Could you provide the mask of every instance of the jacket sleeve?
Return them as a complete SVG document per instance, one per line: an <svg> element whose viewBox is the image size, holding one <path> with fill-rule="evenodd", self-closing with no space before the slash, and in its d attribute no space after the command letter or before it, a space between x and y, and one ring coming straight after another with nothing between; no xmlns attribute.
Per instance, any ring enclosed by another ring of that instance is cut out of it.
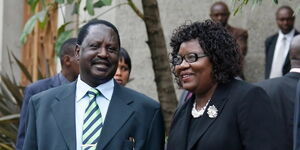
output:
<svg viewBox="0 0 300 150"><path fill-rule="evenodd" d="M23 149L21 150L38 150L37 144L36 129L36 111L32 98L29 100L28 109L28 119L26 123L25 122L26 130L26 135L24 141Z"/></svg>
<svg viewBox="0 0 300 150"><path fill-rule="evenodd" d="M25 133L25 124L27 119L26 116L27 118L28 105L30 97L34 94L31 87L27 87L24 92L25 93L24 96L22 107L20 114L20 118L18 132L17 140L16 145L16 150L22 150L23 145L24 141Z"/></svg>
<svg viewBox="0 0 300 150"><path fill-rule="evenodd" d="M259 87L255 87L250 90L241 101L241 103L238 107L238 114L239 130L241 135L242 143L246 150L283 150L287 143L286 140L286 134L284 131L284 127L281 119L280 121L279 112L275 112L275 107L265 92Z"/></svg>
<svg viewBox="0 0 300 150"><path fill-rule="evenodd" d="M148 133L146 141L144 147L145 150L163 150L164 148L164 136L165 138L164 126L163 119L160 108L158 109L157 109L153 116L150 127Z"/></svg>

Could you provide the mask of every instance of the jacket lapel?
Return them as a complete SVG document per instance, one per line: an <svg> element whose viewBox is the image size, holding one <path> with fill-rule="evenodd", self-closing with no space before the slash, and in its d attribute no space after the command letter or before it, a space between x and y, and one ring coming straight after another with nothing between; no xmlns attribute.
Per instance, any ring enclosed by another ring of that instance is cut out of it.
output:
<svg viewBox="0 0 300 150"><path fill-rule="evenodd" d="M133 101L129 99L128 95L121 90L125 87L122 87L118 84L115 81L115 86L112 98L110 103L109 106L106 118L104 122L104 126L101 133L97 147L98 150L102 150L126 122L131 116L134 112L134 110L129 106Z"/></svg>
<svg viewBox="0 0 300 150"><path fill-rule="evenodd" d="M71 83L65 86L66 90L63 90L59 93L57 93L56 98L57 101L51 106L52 110L51 112L53 115L56 121L56 123L66 142L70 150L76 149L76 141L75 114L75 105L76 82ZM68 107L68 109L65 108Z"/></svg>
<svg viewBox="0 0 300 150"><path fill-rule="evenodd" d="M167 146L168 148L169 149L176 149L181 150L186 149L187 139L188 133L189 123L191 116L191 111L194 100L194 96L191 98L185 103L180 107L179 107L177 111L174 115L168 141L168 143L171 143Z"/></svg>
<svg viewBox="0 0 300 150"><path fill-rule="evenodd" d="M224 106L228 99L229 98L227 98L230 91L230 87L229 86L232 81L230 83L226 84L219 84L214 94L213 94L212 98L207 107L204 114L203 115L200 119L201 119L201 126L198 127L198 128L193 135L195 136L191 138L191 140L188 145L188 150L192 149L193 146L202 138L205 133L209 128L221 114ZM216 118L210 118L207 113L207 109L211 106L213 106L214 105L218 111L217 113L218 113Z"/></svg>

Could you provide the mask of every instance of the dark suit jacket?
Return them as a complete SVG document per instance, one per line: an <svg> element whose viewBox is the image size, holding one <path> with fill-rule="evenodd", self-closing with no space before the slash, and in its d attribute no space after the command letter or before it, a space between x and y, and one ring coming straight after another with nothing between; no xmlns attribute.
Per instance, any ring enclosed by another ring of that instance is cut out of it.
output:
<svg viewBox="0 0 300 150"><path fill-rule="evenodd" d="M198 127L196 131L192 131L194 136L190 137L191 141L187 141L188 131L190 124L192 104L194 100L189 100L181 107L176 112L172 123L168 141L167 150L283 150L281 141L279 139L281 135L283 128L279 123L280 121L274 110L271 102L268 96L261 88L248 84L243 81L234 80L226 84L219 84L214 93L208 106L208 107L213 105L218 109L218 114L216 118L210 118L208 115L206 110L203 116L200 117L201 126Z"/></svg>
<svg viewBox="0 0 300 150"><path fill-rule="evenodd" d="M56 75L50 78L43 79L31 84L26 87L21 111L20 115L20 119L18 133L17 141L16 146L16 150L21 150L23 146L25 134L25 125L28 108L29 99L34 95L38 93L54 87L59 86L62 84L59 78L59 74Z"/></svg>
<svg viewBox="0 0 300 150"><path fill-rule="evenodd" d="M297 84L296 94L295 101L295 107L294 116L293 133L293 150L300 150L300 110L299 112L300 106L300 79Z"/></svg>
<svg viewBox="0 0 300 150"><path fill-rule="evenodd" d="M97 150L132 150L134 144L135 150L159 150L163 149L164 143L164 129L160 106L157 102L141 94L127 88L121 86L115 82L114 92L110 103L102 131L100 136L100 140L97 145ZM32 97L29 103L29 112L28 125L23 150L76 150L76 136L75 113L75 104L76 82L65 85L42 92ZM133 137L135 139L135 143L128 141L129 137Z"/></svg>
<svg viewBox="0 0 300 150"><path fill-rule="evenodd" d="M297 83L300 78L300 73L296 73L295 72L291 73L288 73L282 77L267 80L257 83L257 85L263 88L267 93L270 97L272 101L276 104L277 111L280 112L280 117L284 120L285 132L286 133L287 133L286 137L282 137L283 139L287 139L288 141L288 145L287 150L291 150L292 148L293 142L293 125L294 109L294 105L296 93Z"/></svg>
<svg viewBox="0 0 300 150"><path fill-rule="evenodd" d="M279 34L277 33L267 38L265 42L265 79L269 79L269 78L271 71L271 70L273 59L274 54L277 41L278 37ZM291 67L289 58L288 56L290 55L287 55L284 65L282 69L282 74L284 75L290 71ZM300 33L296 30L294 35L298 35Z"/></svg>

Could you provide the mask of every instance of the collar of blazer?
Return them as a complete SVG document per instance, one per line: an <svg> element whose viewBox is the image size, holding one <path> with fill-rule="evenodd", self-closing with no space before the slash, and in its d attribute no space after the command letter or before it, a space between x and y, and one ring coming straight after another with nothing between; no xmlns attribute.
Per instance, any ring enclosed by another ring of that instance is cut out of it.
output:
<svg viewBox="0 0 300 150"><path fill-rule="evenodd" d="M100 137L101 141L97 145L97 149L104 149L104 148L119 130L126 122L130 118L134 112L134 109L130 106L134 101L125 93L129 91L115 82L114 92L113 93L112 99L110 103L105 121ZM55 96L57 101L53 103L51 107L51 111L62 134L70 150L71 149L76 149L76 132L75 117L75 96L76 82L62 86L61 90ZM68 109L65 108L68 107Z"/></svg>

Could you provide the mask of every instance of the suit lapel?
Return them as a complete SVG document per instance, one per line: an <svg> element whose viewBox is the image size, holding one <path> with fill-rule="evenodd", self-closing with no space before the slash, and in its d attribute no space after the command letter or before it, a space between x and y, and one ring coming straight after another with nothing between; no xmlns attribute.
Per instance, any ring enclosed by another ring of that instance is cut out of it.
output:
<svg viewBox="0 0 300 150"><path fill-rule="evenodd" d="M188 145L188 150L192 149L193 146L202 138L205 133L209 128L221 114L224 106L228 99L228 95L230 91L230 86L229 86L233 81L229 82L231 83L223 84L219 84L214 93L211 100L208 105L203 115L200 119L201 123L201 127L200 125L195 132L194 134L193 132L194 137L191 138L191 140ZM218 114L216 118L210 118L207 113L207 109L211 106L213 106L213 105L217 108L218 112L217 112Z"/></svg>
<svg viewBox="0 0 300 150"><path fill-rule="evenodd" d="M122 87L115 82L115 86L112 98L110 103L109 106L106 118L104 124L97 147L98 150L102 150L126 122L131 116L134 112L134 110L129 106L133 101L129 99L128 95L122 91L124 87Z"/></svg>
<svg viewBox="0 0 300 150"><path fill-rule="evenodd" d="M75 149L76 149L76 132L75 123L75 105L76 82L71 83L65 86L66 90L62 90L61 92L56 94L57 101L51 106L52 110L51 112L53 115L56 121L56 123L62 134L70 150ZM68 109L65 108L68 107Z"/></svg>

